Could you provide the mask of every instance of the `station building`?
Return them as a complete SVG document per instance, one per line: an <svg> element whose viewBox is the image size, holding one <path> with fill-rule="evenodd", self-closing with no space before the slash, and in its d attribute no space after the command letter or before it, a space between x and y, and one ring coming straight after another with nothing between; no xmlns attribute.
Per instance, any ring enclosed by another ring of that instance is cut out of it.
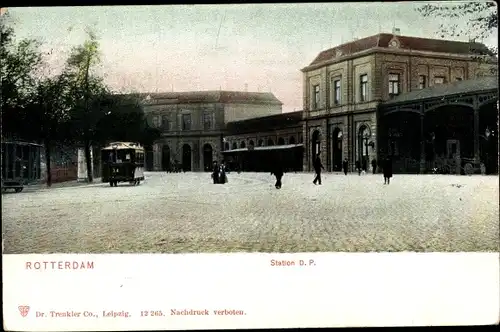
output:
<svg viewBox="0 0 500 332"><path fill-rule="evenodd" d="M484 44L404 36L396 29L391 33L383 33L352 41L321 52L309 65L301 69L303 77L303 111L282 114L282 104L272 93L232 92L224 91L151 94L145 104L147 113L153 116L156 125L163 129L163 137L153 146L150 169L167 170L172 159L179 160L186 170L203 171L209 169L213 160L224 159L238 169L252 171L269 171L270 155L281 154L286 158L288 170L312 171L313 156L319 153L327 171L341 171L343 159L347 158L352 172L357 161L370 169L372 159L378 162L388 156L393 159L395 173L429 173L438 168L447 168L450 173L464 173L464 168L472 166L476 171L482 163L490 173L498 173L498 61Z"/></svg>

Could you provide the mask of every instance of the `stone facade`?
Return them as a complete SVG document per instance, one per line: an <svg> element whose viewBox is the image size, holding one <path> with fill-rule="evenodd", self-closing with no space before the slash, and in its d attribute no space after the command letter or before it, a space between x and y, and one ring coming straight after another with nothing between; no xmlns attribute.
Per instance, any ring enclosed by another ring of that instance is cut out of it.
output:
<svg viewBox="0 0 500 332"><path fill-rule="evenodd" d="M242 120L259 116L282 113L282 103L269 93L258 93L246 92L209 91L201 92L150 94L144 100L145 113L153 126L161 128L163 137L154 143L153 150L153 169L157 171L170 169L171 165L176 161L187 171L204 171L211 167L213 161L221 158L221 152L223 148L223 138L226 124L237 119Z"/></svg>
<svg viewBox="0 0 500 332"><path fill-rule="evenodd" d="M303 69L303 101L304 113L303 134L305 138L304 168L312 171L312 157L317 147L315 141L317 135L323 163L329 172L334 170L334 159L335 152L348 159L352 171L356 161L368 157L368 162L377 157L377 110L381 102L387 101L397 95L438 84L498 75L498 63L489 59L483 62L472 56L467 43L433 40L388 34L380 34L342 45L320 53L310 65ZM481 48L485 45L473 44Z"/></svg>

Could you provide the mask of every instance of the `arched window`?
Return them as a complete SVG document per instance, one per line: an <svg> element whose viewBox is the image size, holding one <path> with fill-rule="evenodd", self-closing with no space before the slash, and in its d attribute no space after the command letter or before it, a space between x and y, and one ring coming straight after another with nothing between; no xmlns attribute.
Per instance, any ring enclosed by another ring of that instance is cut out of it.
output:
<svg viewBox="0 0 500 332"><path fill-rule="evenodd" d="M240 144L240 148L245 148L246 146L246 144L243 140Z"/></svg>
<svg viewBox="0 0 500 332"><path fill-rule="evenodd" d="M278 145L285 145L285 141L281 136L278 140Z"/></svg>
<svg viewBox="0 0 500 332"><path fill-rule="evenodd" d="M295 139L292 135L289 139L289 144L296 144Z"/></svg>
<svg viewBox="0 0 500 332"><path fill-rule="evenodd" d="M270 138L269 140L268 138L267 145L269 146L273 146L274 145L274 141Z"/></svg>
<svg viewBox="0 0 500 332"><path fill-rule="evenodd" d="M226 142L224 148L225 151L228 151L230 148L230 146L228 142Z"/></svg>
<svg viewBox="0 0 500 332"><path fill-rule="evenodd" d="M258 146L260 147L264 145L264 142L261 138L258 142Z"/></svg>
<svg viewBox="0 0 500 332"><path fill-rule="evenodd" d="M254 146L254 141L252 140L249 141L249 146Z"/></svg>
<svg viewBox="0 0 500 332"><path fill-rule="evenodd" d="M237 149L237 143L235 142L233 142L232 147L232 149Z"/></svg>

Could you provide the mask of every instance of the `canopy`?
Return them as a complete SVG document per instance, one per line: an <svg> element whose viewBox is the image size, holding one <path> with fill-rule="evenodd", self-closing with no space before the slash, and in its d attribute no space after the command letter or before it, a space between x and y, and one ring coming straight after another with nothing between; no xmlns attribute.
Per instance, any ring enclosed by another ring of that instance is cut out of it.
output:
<svg viewBox="0 0 500 332"><path fill-rule="evenodd" d="M251 148L240 148L221 152L224 153L243 152L248 151L256 151L277 150L282 150L295 148L299 147L303 147L303 144L290 144L286 145L281 145L263 146Z"/></svg>

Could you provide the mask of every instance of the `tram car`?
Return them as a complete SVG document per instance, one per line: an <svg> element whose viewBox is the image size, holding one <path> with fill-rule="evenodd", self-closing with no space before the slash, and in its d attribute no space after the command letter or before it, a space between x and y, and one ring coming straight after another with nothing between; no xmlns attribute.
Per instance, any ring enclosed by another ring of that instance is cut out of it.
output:
<svg viewBox="0 0 500 332"><path fill-rule="evenodd" d="M102 182L109 184L116 187L119 182L128 182L132 185L139 185L144 179L145 155L145 151L141 144L129 142L113 142L101 150L102 178Z"/></svg>
<svg viewBox="0 0 500 332"><path fill-rule="evenodd" d="M18 193L22 191L26 185L37 183L41 180L41 156L42 146L38 144L21 141L1 141L2 171L2 176L1 183L3 193L9 189L13 189Z"/></svg>

